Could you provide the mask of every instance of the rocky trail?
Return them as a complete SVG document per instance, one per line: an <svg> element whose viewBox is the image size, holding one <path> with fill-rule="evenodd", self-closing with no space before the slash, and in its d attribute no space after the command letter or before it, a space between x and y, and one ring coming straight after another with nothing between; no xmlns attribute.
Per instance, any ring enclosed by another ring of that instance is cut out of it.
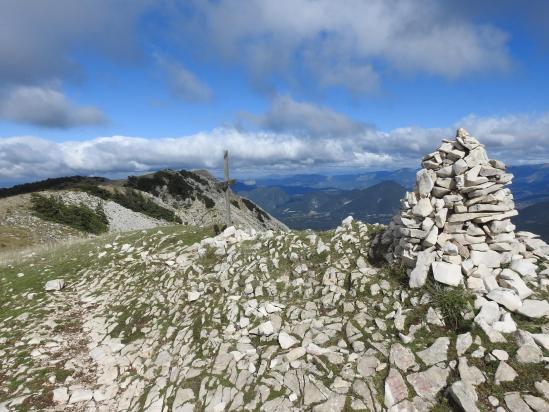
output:
<svg viewBox="0 0 549 412"><path fill-rule="evenodd" d="M507 211L480 216L468 216L459 227L446 225L465 212L462 196L449 207L437 201L447 195L458 196L459 188L449 185L447 194L433 192L437 178L422 196L423 185L403 200L403 211L388 228L347 219L335 230L327 232L259 231L230 227L216 237L209 229L175 226L118 234L109 234L0 268L0 410L149 411L305 411L549 411L549 305L548 300L549 268L546 245L530 233L515 234L508 223L497 242L482 229L487 216L496 216ZM482 204L510 204L507 191ZM429 198L429 214L414 207ZM484 237L484 242L463 242L468 237ZM435 216L446 207L445 223ZM437 167L447 167L442 156Z"/></svg>

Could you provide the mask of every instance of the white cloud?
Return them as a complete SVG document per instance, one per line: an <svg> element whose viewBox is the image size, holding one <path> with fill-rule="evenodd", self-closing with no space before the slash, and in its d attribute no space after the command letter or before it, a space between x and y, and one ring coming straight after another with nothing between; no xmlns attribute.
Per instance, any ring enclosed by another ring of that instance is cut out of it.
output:
<svg viewBox="0 0 549 412"><path fill-rule="evenodd" d="M201 168L216 169L222 167L222 153L225 148L230 150L234 171L273 171L277 170L309 172L326 168L368 168L383 169L418 166L423 155L437 148L442 139L452 137L457 127L465 126L486 145L490 156L503 160L510 164L547 162L549 155L549 112L537 115L520 115L486 118L471 116L464 118L451 127L439 129L417 128L401 128L386 132L365 128L353 134L336 138L321 136L297 135L281 131L277 132L243 131L221 128L184 137L151 139L122 136L104 137L83 141L72 141L57 143L35 137L13 137L0 139L0 179L34 178L75 174L104 174L155 170L167 167L176 168Z"/></svg>
<svg viewBox="0 0 549 412"><path fill-rule="evenodd" d="M456 13L456 9L445 2L429 0L405 0L397 1L375 0L344 0L335 2L331 0L280 0L274 1L252 0L244 2L237 0L220 0L215 2L195 1L178 16L187 23L182 25L183 41L205 42L204 49L248 68L256 80L285 78L303 84L317 84L323 87L341 86L356 94L370 92L378 87L380 75L389 70L410 73L421 72L449 78L454 78L489 70L506 70L511 62L507 48L507 35L500 29L469 18L466 13Z"/></svg>
<svg viewBox="0 0 549 412"><path fill-rule="evenodd" d="M182 65L174 61L161 57L156 56L157 62L163 71L171 91L174 96L191 101L206 101L211 99L213 93L209 86L196 77L195 75Z"/></svg>
<svg viewBox="0 0 549 412"><path fill-rule="evenodd" d="M105 118L101 111L93 107L78 106L68 100L63 93L56 89L48 87L31 87L21 86L10 89L0 100L0 119L21 123L25 123L40 126L54 128L67 128L79 126L101 124L105 122Z"/></svg>
<svg viewBox="0 0 549 412"><path fill-rule="evenodd" d="M319 106L306 102L298 102L294 100L289 96L283 95L279 95L272 100L270 108L264 115L258 116L248 116L250 119L262 128L267 130L288 132L293 134L311 136L338 137L355 135L365 130L368 126L350 119L346 116L327 107Z"/></svg>
<svg viewBox="0 0 549 412"><path fill-rule="evenodd" d="M74 51L79 52L84 44L87 51L99 52L117 61L131 61L141 54L137 39L137 22L153 2L149 0L115 1L105 0L34 0L18 1L2 0L0 6L0 85L37 84L81 75L81 68L74 56Z"/></svg>

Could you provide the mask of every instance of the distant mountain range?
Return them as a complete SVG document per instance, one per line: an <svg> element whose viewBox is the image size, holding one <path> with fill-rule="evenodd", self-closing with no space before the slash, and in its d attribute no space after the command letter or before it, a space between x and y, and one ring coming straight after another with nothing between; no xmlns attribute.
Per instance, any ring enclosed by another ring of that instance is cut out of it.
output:
<svg viewBox="0 0 549 412"><path fill-rule="evenodd" d="M364 189L346 190L334 188L316 189L287 186L259 187L240 185L236 188L238 194L258 204L275 217L295 229L307 229L324 230L336 227L346 216L353 215L356 219L372 223L378 222L387 223L399 208L399 202L406 190L403 186L393 181L385 181Z"/></svg>
<svg viewBox="0 0 549 412"><path fill-rule="evenodd" d="M342 219L349 215L366 222L373 222L387 223L400 206L399 200L405 192L414 186L416 169L405 168L393 171L379 171L330 176L319 174L304 174L266 177L256 179L254 184L238 183L232 187L237 193L255 202L291 228L324 230L336 227ZM547 210L549 203L549 163L533 165L509 166L508 170L515 175L511 188L520 214L514 220L520 229L532 231L549 241L549 220Z"/></svg>

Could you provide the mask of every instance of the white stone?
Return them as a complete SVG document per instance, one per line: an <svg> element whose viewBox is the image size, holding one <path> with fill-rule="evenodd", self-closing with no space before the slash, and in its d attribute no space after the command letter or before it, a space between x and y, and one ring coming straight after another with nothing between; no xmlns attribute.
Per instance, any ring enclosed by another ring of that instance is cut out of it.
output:
<svg viewBox="0 0 549 412"><path fill-rule="evenodd" d="M516 324L512 318L510 313L506 313L505 315L504 313L502 320L494 322L495 323L491 326L496 330L503 333L511 333L516 332L517 328Z"/></svg>
<svg viewBox="0 0 549 412"><path fill-rule="evenodd" d="M53 280L47 281L44 287L46 291L58 291L62 290L65 286L65 281L62 279L55 279Z"/></svg>
<svg viewBox="0 0 549 412"><path fill-rule="evenodd" d="M498 252L494 251L488 251L484 252L473 250L471 253L471 259L476 266L483 264L490 268L497 268L501 266L501 256Z"/></svg>
<svg viewBox="0 0 549 412"><path fill-rule="evenodd" d="M430 199L426 198L423 198L418 201L418 203L413 207L412 211L414 215L422 217L426 217L428 216L433 212L433 208L431 204Z"/></svg>
<svg viewBox="0 0 549 412"><path fill-rule="evenodd" d="M530 318L540 318L545 316L549 316L549 303L545 300L539 300L527 299L522 302L521 308L520 306L517 311L521 314Z"/></svg>
<svg viewBox="0 0 549 412"><path fill-rule="evenodd" d="M509 310L514 312L521 308L523 304L519 296L513 291L509 289L502 288L498 288L490 291L486 296L489 299L496 302L501 305L505 307Z"/></svg>
<svg viewBox="0 0 549 412"><path fill-rule="evenodd" d="M72 390L69 402L69 404L77 403L92 400L93 396L93 391L88 389L77 389L73 391Z"/></svg>
<svg viewBox="0 0 549 412"><path fill-rule="evenodd" d="M418 171L416 175L416 180L418 187L418 191L421 197L427 197L430 193L434 186L434 182L431 176L431 172L425 169L421 169L423 170Z"/></svg>
<svg viewBox="0 0 549 412"><path fill-rule="evenodd" d="M457 176L462 174L469 169L467 164L463 159L459 159L454 163L453 168L454 174Z"/></svg>
<svg viewBox="0 0 549 412"><path fill-rule="evenodd" d="M433 262L432 265L433 275L436 281L452 286L457 286L463 282L463 277L460 265L443 262Z"/></svg>
<svg viewBox="0 0 549 412"><path fill-rule="evenodd" d="M549 334L537 333L539 334L531 334L531 336L538 345L540 345L549 351Z"/></svg>
<svg viewBox="0 0 549 412"><path fill-rule="evenodd" d="M460 407L464 412L478 412L480 411L476 405L476 403L478 400L478 396L473 386L466 383L462 381L456 381L451 385L449 389L449 393L452 398Z"/></svg>
<svg viewBox="0 0 549 412"><path fill-rule="evenodd" d="M490 301L486 301L482 304L480 312L475 316L475 321L478 325L482 321L486 322L486 324L491 325L499 319L500 315L500 311L499 306L496 302Z"/></svg>
<svg viewBox="0 0 549 412"><path fill-rule="evenodd" d="M428 233L423 242L424 246L428 248L433 246L436 244L438 236L438 228L437 226L433 226Z"/></svg>
<svg viewBox="0 0 549 412"><path fill-rule="evenodd" d="M271 321L267 321L259 325L258 329L261 334L266 336L270 335L274 333L274 327Z"/></svg>
<svg viewBox="0 0 549 412"><path fill-rule="evenodd" d="M282 349L288 349L293 346L297 345L299 343L295 338L283 331L281 331L278 336L278 340L280 345Z"/></svg>
<svg viewBox="0 0 549 412"><path fill-rule="evenodd" d="M447 208L442 208L436 212L435 215L435 223L438 228L443 228L447 218L448 210Z"/></svg>
<svg viewBox="0 0 549 412"><path fill-rule="evenodd" d="M466 332L468 333L461 334L457 336L456 343L456 351L458 355L459 356L463 355L469 348L472 344L473 341L472 336L470 332Z"/></svg>
<svg viewBox="0 0 549 412"><path fill-rule="evenodd" d="M495 381L497 385L501 382L506 382L513 381L518 375L515 370L504 361L501 361L496 371L495 376Z"/></svg>
<svg viewBox="0 0 549 412"><path fill-rule="evenodd" d="M407 386L401 374L395 368L391 368L387 377L385 383L384 403L387 408L391 408L392 406L397 404L408 397L408 391Z"/></svg>
<svg viewBox="0 0 549 412"><path fill-rule="evenodd" d="M352 223L354 219L353 220L353 216L348 216L347 218L343 219L341 223L343 227L344 226L350 226Z"/></svg>
<svg viewBox="0 0 549 412"><path fill-rule="evenodd" d="M424 286L426 282L430 266L433 262L435 257L435 253L430 250L426 250L418 253L416 264L414 268L410 274L409 286L412 288L416 288Z"/></svg>
<svg viewBox="0 0 549 412"><path fill-rule="evenodd" d="M424 350L417 353L424 363L429 366L437 363L442 362L447 360L447 353L450 342L449 337L441 337L436 339L434 343L428 348Z"/></svg>
<svg viewBox="0 0 549 412"><path fill-rule="evenodd" d="M519 259L511 261L510 268L511 269L519 274L524 277L533 278L537 277L536 271L537 269L536 265L527 260L523 259Z"/></svg>
<svg viewBox="0 0 549 412"><path fill-rule="evenodd" d="M188 291L187 298L189 302L191 302L195 301L199 299L201 295L200 296L200 292L194 291L190 291L189 293Z"/></svg>
<svg viewBox="0 0 549 412"><path fill-rule="evenodd" d="M305 348L303 347L298 347L289 351L286 355L287 361L292 362L300 358L306 354L307 352Z"/></svg>
<svg viewBox="0 0 549 412"><path fill-rule="evenodd" d="M60 387L62 388L57 388L53 390L53 401L57 403L65 403L69 400L69 396L68 391L66 387Z"/></svg>

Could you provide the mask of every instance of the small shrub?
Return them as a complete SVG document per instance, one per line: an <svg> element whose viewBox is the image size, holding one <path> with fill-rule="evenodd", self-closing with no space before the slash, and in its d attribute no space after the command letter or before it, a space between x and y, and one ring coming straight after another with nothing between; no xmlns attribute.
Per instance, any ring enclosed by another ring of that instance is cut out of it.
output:
<svg viewBox="0 0 549 412"><path fill-rule="evenodd" d="M38 194L31 194L32 209L39 218L67 225L76 229L95 234L105 233L108 229L108 220L102 208L99 205L95 210L82 203L79 205L65 204L60 198L52 196L45 196Z"/></svg>
<svg viewBox="0 0 549 412"><path fill-rule="evenodd" d="M256 205L256 204L249 200L245 198L242 198L242 200L245 205L250 211L255 212L257 217L261 222L265 222L265 220L270 220L270 216Z"/></svg>
<svg viewBox="0 0 549 412"><path fill-rule="evenodd" d="M171 222L182 223L181 219L173 211L159 205L152 200L144 196L140 193L132 190L128 190L124 192L116 191L112 196L112 200L125 207L136 212L142 213L156 219L162 219Z"/></svg>
<svg viewBox="0 0 549 412"><path fill-rule="evenodd" d="M207 196L203 195L201 198L204 203L206 208L209 209L213 208L215 206L215 202L210 198Z"/></svg>
<svg viewBox="0 0 549 412"><path fill-rule="evenodd" d="M69 176L68 177L54 178L50 178L45 180L17 185L10 188L0 188L0 198L46 190L62 190L80 187L81 186L89 186L100 183L106 182L107 178L97 177Z"/></svg>
<svg viewBox="0 0 549 412"><path fill-rule="evenodd" d="M90 184L86 184L81 186L80 189L85 192L89 194L100 198L104 200L110 200L112 196L111 192L105 189L95 185Z"/></svg>
<svg viewBox="0 0 549 412"><path fill-rule="evenodd" d="M406 269L403 265L398 265L392 264L394 265L387 265L383 268L383 272L387 275L386 276L395 281L400 285L404 286L408 286L409 280Z"/></svg>
<svg viewBox="0 0 549 412"><path fill-rule="evenodd" d="M432 295L433 306L440 311L447 327L455 331L464 331L469 329L471 322L464 319L463 314L470 308L473 297L469 291L462 286L458 287L445 287L439 284L432 283L429 287L430 292Z"/></svg>

